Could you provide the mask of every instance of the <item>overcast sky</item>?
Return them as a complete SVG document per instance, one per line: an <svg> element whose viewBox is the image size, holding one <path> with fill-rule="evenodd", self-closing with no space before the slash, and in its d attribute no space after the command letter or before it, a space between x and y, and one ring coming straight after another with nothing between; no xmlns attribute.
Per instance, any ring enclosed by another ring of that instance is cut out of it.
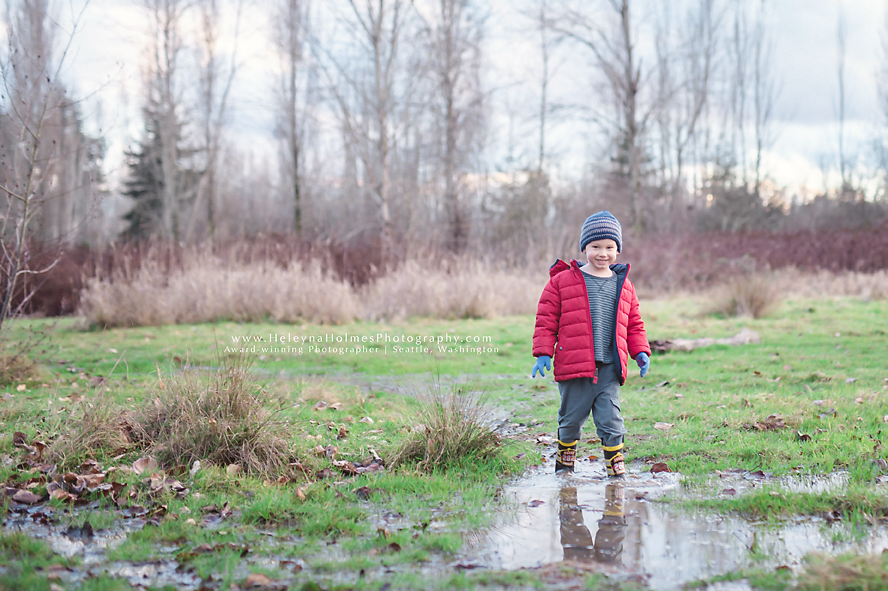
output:
<svg viewBox="0 0 888 591"><path fill-rule="evenodd" d="M846 84L846 134L849 154L868 158L869 146L884 127L879 105L877 78L882 64L882 39L885 27L885 4L884 0L766 0L770 32L774 41L774 66L780 89L774 126L775 142L766 155L765 171L790 193L837 184L837 172L824 179L820 167L836 168L838 132L837 25L841 13L847 27ZM122 148L140 135L141 77L146 18L138 0L92 0L86 11L66 75L77 95L95 94L85 104L93 128L100 126L107 140L110 178L120 178ZM504 157L508 142L509 109L519 113L512 119L515 138L529 154L535 139L533 116L538 101L540 68L537 37L527 19L518 13L515 6L532 0L488 0L487 58L491 66L491 129L495 132L493 167ZM266 155L274 148L270 140L273 118L270 94L271 70L277 62L268 39L269 18L263 1L255 0L247 9L241 27L239 50L242 64L234 91L230 133L244 145L251 145L257 154ZM589 57L576 47L555 56L552 100L578 103L590 87L583 73L591 71ZM566 172L590 156L590 134L569 117L560 119L551 135L552 166ZM641 17L636 29L640 46L650 42L651 22ZM56 0L63 10L62 22L69 22L72 9L68 0ZM641 9L659 0L640 0L632 5ZM74 11L84 0L74 0Z"/></svg>

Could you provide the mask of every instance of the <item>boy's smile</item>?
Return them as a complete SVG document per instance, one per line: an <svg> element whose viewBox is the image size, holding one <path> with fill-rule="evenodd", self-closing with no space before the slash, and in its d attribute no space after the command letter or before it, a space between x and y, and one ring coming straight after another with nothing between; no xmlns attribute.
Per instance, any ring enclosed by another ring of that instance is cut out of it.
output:
<svg viewBox="0 0 888 591"><path fill-rule="evenodd" d="M603 277L608 277L613 274L609 267L616 262L618 252L616 242L611 239L603 239L589 242L586 246L584 251L589 262L587 265L583 266L582 270L593 275Z"/></svg>

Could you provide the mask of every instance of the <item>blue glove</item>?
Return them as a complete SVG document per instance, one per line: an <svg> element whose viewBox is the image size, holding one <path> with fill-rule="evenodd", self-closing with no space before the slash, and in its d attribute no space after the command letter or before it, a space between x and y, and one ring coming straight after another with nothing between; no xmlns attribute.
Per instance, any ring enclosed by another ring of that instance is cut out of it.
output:
<svg viewBox="0 0 888 591"><path fill-rule="evenodd" d="M640 377L644 377L648 371L650 366L650 359L648 354L644 352L640 352L636 357L636 361L640 369Z"/></svg>
<svg viewBox="0 0 888 591"><path fill-rule="evenodd" d="M535 377L536 373L539 372L541 377L545 377L544 368L551 371L551 357L544 355L538 357L532 369L532 378Z"/></svg>

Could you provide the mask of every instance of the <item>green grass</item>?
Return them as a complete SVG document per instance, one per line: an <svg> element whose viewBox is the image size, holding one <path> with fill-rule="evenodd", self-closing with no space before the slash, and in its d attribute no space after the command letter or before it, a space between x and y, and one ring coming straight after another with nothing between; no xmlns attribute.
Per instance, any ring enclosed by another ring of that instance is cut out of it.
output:
<svg viewBox="0 0 888 591"><path fill-rule="evenodd" d="M42 570L51 565L69 566L69 561L54 555L51 549L45 543L33 539L22 533L0 534L0 564L6 567L6 573L0 571L0 590L7 591L24 591L49 589L50 583Z"/></svg>
<svg viewBox="0 0 888 591"><path fill-rule="evenodd" d="M760 333L762 344L734 348L722 346L654 356L648 377L639 379L634 362L621 394L629 460L665 461L704 493L689 503L761 518L838 511L863 523L867 516L888 516L888 496L874 483L879 471L874 460L888 458L888 359L885 355L888 302L847 299L783 302L771 317L757 320L726 318L706 313L706 301L685 299L641 301L649 339L731 336L746 326ZM554 433L559 394L551 378L530 380L532 316L484 320L414 320L383 325L361 322L340 326L223 323L83 331L74 319L63 319L38 356L44 376L19 392L14 383L0 392L9 394L0 407L0 458L22 454L11 444L14 431L51 443L73 423L80 404L99 401L128 412L158 396L157 381L187 361L194 365L215 365L232 336L282 334L319 337L424 335L435 339L468 335L491 338L484 345L497 350L481 354L440 351L436 342L429 353L395 352L391 342L380 351L357 354L289 353L266 353L253 371L272 395L285 401L282 412L294 454L313 471L331 466L313 448L336 445L339 459L362 460L375 451L384 457L396 450L413 426L417 407L411 393L429 390L434 380L470 380L511 422L533 424L525 434ZM138 493L131 503L163 503L168 511L159 526L148 526L108 553L108 560L155 560L161 547L173 545L183 553L202 544L246 544L254 554L303 560L319 573L352 573L396 566L402 573L389 579L396 588L410 588L412 564L453 557L460 550L464 533L485 527L500 506L496 492L506 479L524 469L521 461L499 460L458 463L447 472L421 473L408 467L379 474L348 477L335 470L329 479L272 486L259 477L227 474L224 467L203 466L194 477L179 476L193 491L186 499L150 498L141 488L139 475L115 475ZM728 498L716 495L704 482L718 469L762 470L773 475L848 473L848 487L817 494L768 489ZM38 544L17 558L4 549L3 561L17 566L3 574L1 588L48 588L37 567L57 558ZM543 579L534 574L466 572L422 582L432 588L470 588L474 585L538 587ZM187 561L202 577L214 572L237 584L238 551L222 549ZM203 506L228 503L236 512L215 530L185 524L189 517L201 522ZM140 456L139 449L129 449L117 460L112 449L89 453L104 465L126 466ZM517 438L503 458L526 452L528 463L539 457L525 436ZM773 414L781 415L788 428L761 432L753 426ZM0 463L0 477L5 483L37 476ZM11 338L47 324L46 319L15 322ZM109 376L109 390L100 399L88 380L95 375ZM115 513L98 511L90 522L114 528ZM762 573L760 588L777 588L778 574ZM611 580L588 577L588 588L612 588ZM586 441L595 431L587 429L580 453L599 451ZM314 410L320 401L341 403L337 410ZM373 491L367 501L354 493L363 485ZM88 584L109 589L121 583L110 580ZM658 421L675 424L666 432L653 428ZM358 583L355 588L379 588L376 580ZM275 532L275 543L271 543L259 530ZM377 529L382 522L392 524L384 534ZM297 587L313 580L300 574ZM430 518L444 526L429 529ZM82 523L84 512L70 519ZM336 438L342 426L348 435ZM811 436L803 442L796 432Z"/></svg>

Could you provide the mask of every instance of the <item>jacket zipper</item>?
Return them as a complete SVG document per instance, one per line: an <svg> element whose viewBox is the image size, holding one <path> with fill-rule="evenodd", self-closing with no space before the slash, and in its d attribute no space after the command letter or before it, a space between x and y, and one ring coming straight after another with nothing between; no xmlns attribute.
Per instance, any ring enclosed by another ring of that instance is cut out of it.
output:
<svg viewBox="0 0 888 591"><path fill-rule="evenodd" d="M626 377L623 373L623 366L617 341L617 331L619 308L623 288L626 280L627 272L625 271L619 274L615 307L613 345L619 367L620 374L622 377L622 381L625 381ZM627 361L627 368L628 366L628 359Z"/></svg>

